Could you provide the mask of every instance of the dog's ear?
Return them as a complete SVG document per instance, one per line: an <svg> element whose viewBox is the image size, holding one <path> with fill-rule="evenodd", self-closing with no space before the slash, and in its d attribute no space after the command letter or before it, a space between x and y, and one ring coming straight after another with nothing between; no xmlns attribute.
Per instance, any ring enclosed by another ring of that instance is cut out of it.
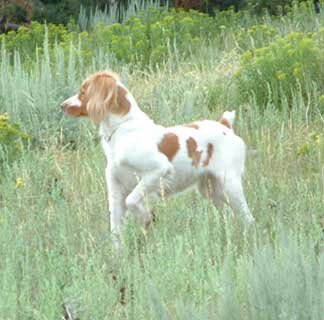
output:
<svg viewBox="0 0 324 320"><path fill-rule="evenodd" d="M99 123L103 121L108 115L117 105L117 83L116 79L107 73L102 72L93 75L86 81L87 83L86 95L88 100L87 104L87 108L88 114L91 120L95 123Z"/></svg>

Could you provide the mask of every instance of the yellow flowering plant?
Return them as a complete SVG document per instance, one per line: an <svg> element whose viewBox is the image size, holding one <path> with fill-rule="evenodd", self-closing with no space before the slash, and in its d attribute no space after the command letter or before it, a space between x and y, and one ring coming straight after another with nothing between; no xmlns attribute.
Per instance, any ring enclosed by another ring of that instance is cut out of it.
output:
<svg viewBox="0 0 324 320"><path fill-rule="evenodd" d="M303 164L303 170L314 172L318 172L319 164L323 162L324 146L324 135L322 132L313 130L305 134L304 141L297 146L297 150L296 152L298 160Z"/></svg>
<svg viewBox="0 0 324 320"><path fill-rule="evenodd" d="M22 143L31 137L27 134L22 132L18 124L11 121L9 115L6 113L0 115L0 166L5 161L11 161L15 159L20 155Z"/></svg>
<svg viewBox="0 0 324 320"><path fill-rule="evenodd" d="M130 18L123 24L117 23L106 25L100 22L90 30L81 32L69 31L67 26L50 24L46 25L36 22L32 22L29 28L23 27L19 28L17 32L12 31L7 34L0 35L0 42L5 46L6 50L13 57L14 50L19 50L21 62L26 66L38 56L44 55L48 47L51 58L55 58L54 46L63 48L67 64L70 51L77 49L84 63L88 65L92 64L92 53L103 48L119 60L125 63L135 63L144 66L163 62L174 46L185 55L190 53L195 47L199 47L202 43L209 40L211 27L216 25L216 20L205 14L192 10L188 12L173 9L168 11L151 8Z"/></svg>
<svg viewBox="0 0 324 320"><path fill-rule="evenodd" d="M277 106L278 108L282 108L282 103L288 103L291 108L293 101L293 97L297 90L303 99L309 99L307 93L315 81L320 87L324 87L324 71L322 67L324 62L323 49L323 42L317 41L314 35L298 32L293 32L284 37L277 37L275 41L264 47L253 50L249 50L241 55L240 63L240 67L236 75L237 84L240 94L245 103L252 95L256 100L257 104L262 110L270 102Z"/></svg>
<svg viewBox="0 0 324 320"><path fill-rule="evenodd" d="M16 189L21 188L25 186L25 182L23 178L19 177L16 179L15 187Z"/></svg>

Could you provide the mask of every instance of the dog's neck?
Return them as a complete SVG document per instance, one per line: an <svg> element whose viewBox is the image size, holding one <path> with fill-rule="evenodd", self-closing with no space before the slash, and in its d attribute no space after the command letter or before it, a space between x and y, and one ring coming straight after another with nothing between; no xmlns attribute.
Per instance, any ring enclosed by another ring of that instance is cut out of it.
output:
<svg viewBox="0 0 324 320"><path fill-rule="evenodd" d="M133 122L153 123L153 122L139 107L134 97L119 80L116 84L127 91L125 98L130 106L129 111L125 114L120 115L118 114L110 113L106 119L100 124L100 135L109 141L114 133L122 126L131 126L132 121ZM134 125L138 127L138 124Z"/></svg>

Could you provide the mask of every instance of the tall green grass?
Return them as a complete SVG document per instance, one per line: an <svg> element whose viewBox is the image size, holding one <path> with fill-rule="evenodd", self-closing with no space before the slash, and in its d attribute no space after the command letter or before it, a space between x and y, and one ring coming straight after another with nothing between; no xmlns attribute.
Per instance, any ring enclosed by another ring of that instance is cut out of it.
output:
<svg viewBox="0 0 324 320"><path fill-rule="evenodd" d="M91 66L77 62L81 58L76 47L70 51L67 64L62 50L57 46L54 60L46 54L47 42L43 43L45 55L32 62L27 70L21 63L18 51L12 66L3 47L0 68L0 113L7 111L33 138L16 161L4 163L0 171L0 319L61 319L68 308L76 319L307 319L321 320L324 313L324 248L323 244L324 202L323 119L320 106L312 105L317 112L309 113L307 103L298 91L293 92L293 106L279 110L270 102L262 111L253 97L243 105L233 77L239 65L239 48L235 48L235 31L226 29L213 44L203 46L198 55L193 54L185 61L176 49L163 64L142 70L132 65L123 65L102 51L94 54ZM146 234L131 218L123 229L123 250L117 253L110 242L106 189L104 175L105 159L97 137L97 129L86 120L69 119L62 114L59 105L64 98L74 93L87 74L110 66L119 73L138 101L139 105L157 122L167 126L203 118L218 119L223 111L235 109L238 113L235 130L257 154L249 152L244 183L248 202L256 219L255 225L247 229L229 209L219 212L197 194L189 193L156 204L157 221ZM301 24L316 26L318 16L306 15L291 23L279 18L266 17L270 27L293 31ZM249 24L248 18L230 16L245 24ZM316 98L320 102L322 88L317 88Z"/></svg>
<svg viewBox="0 0 324 320"><path fill-rule="evenodd" d="M131 0L127 8L123 9L119 12L117 5L117 1L115 4L106 6L102 11L97 7L87 10L81 5L79 15L77 22L78 27L79 31L85 31L93 29L97 24L110 25L116 23L123 22L127 21L130 17L134 16L142 11L153 9L157 9L161 7L161 0L152 0L148 1L138 0ZM168 10L169 6L168 0L163 7L163 9Z"/></svg>

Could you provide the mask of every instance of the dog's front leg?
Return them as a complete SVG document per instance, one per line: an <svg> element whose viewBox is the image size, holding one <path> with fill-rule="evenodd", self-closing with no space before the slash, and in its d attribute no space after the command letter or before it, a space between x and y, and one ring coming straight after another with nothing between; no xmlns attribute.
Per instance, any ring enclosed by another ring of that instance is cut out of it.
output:
<svg viewBox="0 0 324 320"><path fill-rule="evenodd" d="M122 187L116 178L112 174L108 167L106 169L106 176L108 191L108 204L110 216L110 222L111 236L114 243L115 247L120 247L120 238L121 228L124 216L127 209L125 202L126 197L123 191Z"/></svg>
<svg viewBox="0 0 324 320"><path fill-rule="evenodd" d="M150 206L149 201L156 197L157 194L161 187L161 180L167 176L173 173L173 167L171 163L167 161L160 161L159 166L143 175L141 179L137 185L130 194L126 197L126 205L128 210L136 214L141 223L145 226L149 225L152 219Z"/></svg>

